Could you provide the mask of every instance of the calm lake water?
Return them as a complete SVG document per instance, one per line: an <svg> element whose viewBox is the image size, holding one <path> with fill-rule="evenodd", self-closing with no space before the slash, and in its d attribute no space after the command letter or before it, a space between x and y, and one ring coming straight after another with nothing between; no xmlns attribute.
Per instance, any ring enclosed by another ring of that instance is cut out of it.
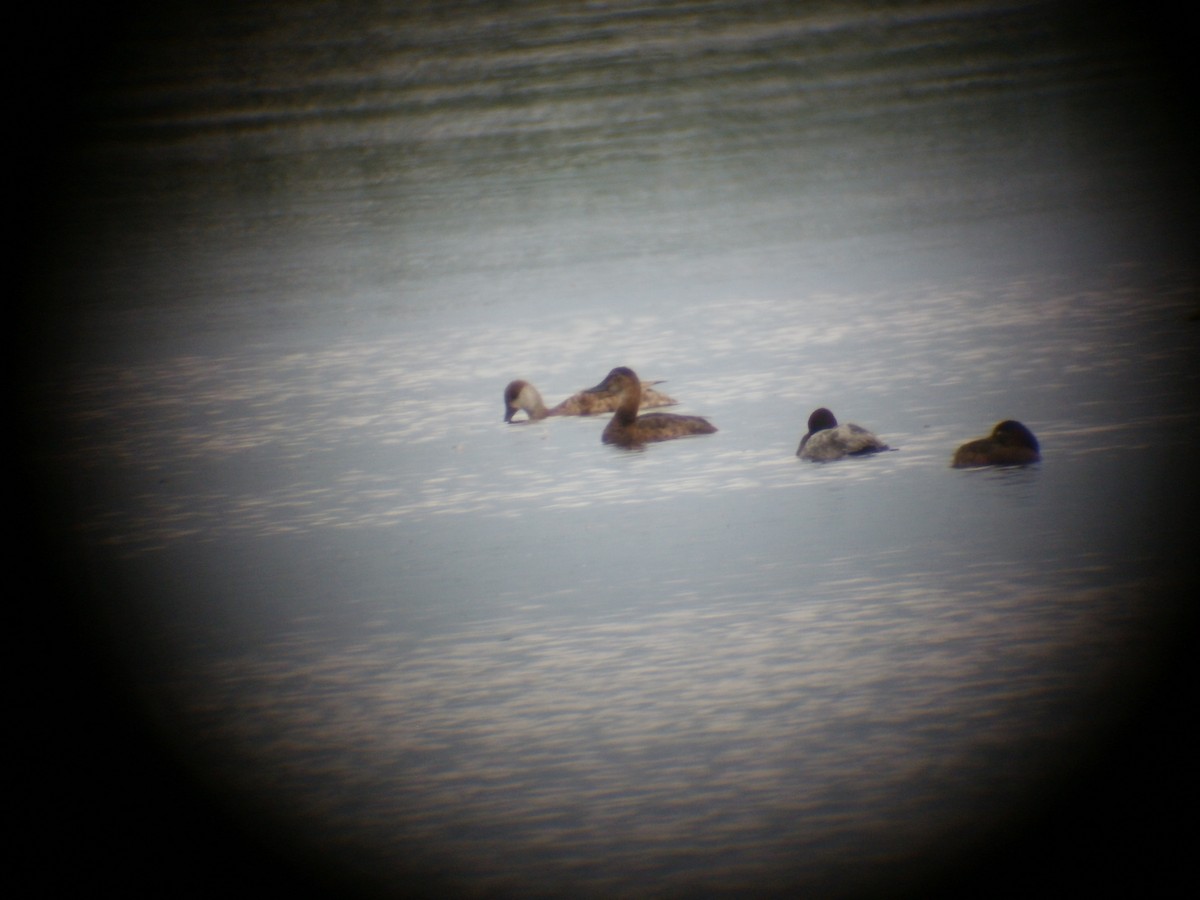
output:
<svg viewBox="0 0 1200 900"><path fill-rule="evenodd" d="M1032 864L1012 834L1042 828L1144 705L1190 612L1178 602L1193 582L1198 302L1189 192L1151 38L1063 4L617 4L375 8L300 2L147 20L114 42L93 88L39 279L41 318L34 459L49 476L53 536L89 588L74 629L114 673L121 703L202 809L267 871L318 872L340 889L498 896L858 895L926 891L978 863L1011 889ZM625 364L719 426L717 434L626 451L600 444L605 417L504 424L501 394L509 379L526 378L553 404ZM794 457L809 411L820 405L877 432L895 452L822 466ZM1045 461L1029 468L954 471L953 448L1011 416L1038 434ZM174 809L172 860L227 878ZM82 748L88 778L129 778L137 763ZM88 821L114 823L124 787L93 787ZM149 856L164 842L144 821L127 834ZM1035 860L1068 868L1102 861L1041 849ZM108 861L93 869L119 882L141 870Z"/></svg>

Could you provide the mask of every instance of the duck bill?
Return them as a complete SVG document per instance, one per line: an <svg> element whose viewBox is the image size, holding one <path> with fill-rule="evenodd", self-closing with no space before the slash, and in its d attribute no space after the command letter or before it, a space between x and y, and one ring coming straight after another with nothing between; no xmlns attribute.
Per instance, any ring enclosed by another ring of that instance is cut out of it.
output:
<svg viewBox="0 0 1200 900"><path fill-rule="evenodd" d="M511 423L512 419L515 414L517 410L513 408L506 408L504 418L504 422Z"/></svg>

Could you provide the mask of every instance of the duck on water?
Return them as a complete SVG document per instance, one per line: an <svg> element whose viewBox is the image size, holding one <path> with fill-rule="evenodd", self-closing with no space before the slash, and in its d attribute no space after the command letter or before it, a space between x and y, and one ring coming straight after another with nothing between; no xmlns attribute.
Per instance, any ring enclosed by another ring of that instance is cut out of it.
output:
<svg viewBox="0 0 1200 900"><path fill-rule="evenodd" d="M814 461L831 461L850 456L860 456L891 449L871 432L855 424L839 424L831 410L821 407L812 412L808 420L808 430L800 442L796 455L803 459Z"/></svg>
<svg viewBox="0 0 1200 900"><path fill-rule="evenodd" d="M587 416L610 412L617 408L621 396L614 383L614 376L619 370L614 368L598 385L578 392L552 408L547 408L538 390L531 384L523 380L514 380L507 385L504 392L505 422L511 423L515 414L523 409L531 422L553 416ZM642 383L642 406L652 408L676 405L678 401L652 387L660 381Z"/></svg>
<svg viewBox="0 0 1200 900"><path fill-rule="evenodd" d="M952 459L952 468L966 468L999 465L1026 465L1040 461L1040 449L1037 439L1026 426L1016 420L1004 420L996 425L989 436L967 442L957 449Z"/></svg>
<svg viewBox="0 0 1200 900"><path fill-rule="evenodd" d="M702 417L667 413L650 413L639 416L638 410L643 401L643 386L634 372L626 367L619 367L611 371L606 381L612 380L612 385L619 395L619 402L612 417L602 435L602 442L628 448L637 448L646 443L663 441L688 436L714 433L718 429Z"/></svg>

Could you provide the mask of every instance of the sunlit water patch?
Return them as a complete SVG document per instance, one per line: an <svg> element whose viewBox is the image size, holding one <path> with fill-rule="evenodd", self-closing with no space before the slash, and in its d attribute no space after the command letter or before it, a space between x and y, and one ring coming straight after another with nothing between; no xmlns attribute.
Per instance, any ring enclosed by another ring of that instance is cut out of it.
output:
<svg viewBox="0 0 1200 900"><path fill-rule="evenodd" d="M1085 754L1170 627L1168 593L1190 575L1191 456L1199 442L1194 242L1171 230L1190 215L1191 160L1170 90L1133 25L1056 4L773 5L485 4L447 16L428 3L381 9L294 1L114 22L85 76L67 84L71 148L55 146L30 230L50 226L33 264L45 374L34 444L56 560L78 547L88 606L76 622L51 595L46 657L57 666L82 631L80 669L48 714L60 726L109 661L160 735L233 810L250 833L284 837L288 859L341 860L333 894L350 892L343 874L367 871L394 897L410 871L445 876L448 896L763 894L799 885L818 897L850 892L875 864L944 863ZM171 857L142 878L244 871L187 839L193 810L118 772L112 791L71 821L104 823L72 848L89 881L127 891L147 858ZM720 431L629 452L600 443L604 418L502 423L502 387L524 377L553 404L620 364L654 380ZM43 781L88 795L113 765L140 780L138 747L92 728L120 713L104 699L65 729L63 762ZM877 433L894 451L820 466L794 456L808 415L818 405ZM950 470L953 448L1012 416L1038 434L1045 460L1026 469ZM110 827L115 809L134 811L142 831Z"/></svg>
<svg viewBox="0 0 1200 900"><path fill-rule="evenodd" d="M615 313L604 327L585 311L550 325L567 340L542 349L496 341L497 322L479 321L471 328L429 321L402 333L387 332L302 351L253 347L215 357L186 356L84 372L66 387L79 429L72 456L80 466L131 485L123 507L97 510L92 524L106 539L132 548L160 546L179 537L268 534L334 527L385 527L434 515L512 516L530 508L583 508L599 504L656 502L681 494L792 490L833 478L843 483L942 466L957 443L984 434L999 418L1020 417L1042 438L1049 460L1179 439L1191 425L1175 401L1193 375L1186 365L1189 285L1168 284L1153 295L1117 270L1090 286L1068 286L1047 278L994 285L926 285L886 294L802 296L716 302L687 309L688 333L673 328L670 314ZM673 411L707 416L720 432L630 454L599 445L603 419L557 419L506 426L501 422L503 385L514 376L534 381L552 404L623 363L658 379L683 403ZM793 459L809 411L820 404L878 433L896 452L827 471Z"/></svg>
<svg viewBox="0 0 1200 900"><path fill-rule="evenodd" d="M1183 556L1160 526L1184 508L1168 476L1195 444L1190 284L1115 268L1083 283L1043 277L708 301L672 309L561 313L546 325L569 342L501 342L511 308L468 324L452 313L298 350L282 338L212 357L190 354L83 372L66 384L78 429L68 457L89 497L88 539L118 551L99 570L155 588L121 601L120 618L169 732L188 735L186 754L206 776L286 817L297 838L388 885L412 868L445 873L461 889L604 895L737 888L772 876L822 892L904 859L946 859L1034 797L1109 715L1102 700L1151 659L1162 613L1157 598ZM718 433L626 451L601 444L604 416L504 424L501 391L511 377L531 379L553 403L626 363L720 427ZM820 404L875 431L894 449L871 457L816 465L794 456L809 411ZM1014 415L1039 434L1045 461L1027 468L951 471L951 450Z"/></svg>
<svg viewBox="0 0 1200 900"><path fill-rule="evenodd" d="M916 573L882 584L872 579L838 579L747 595L738 590L684 591L629 615L592 614L582 622L557 622L526 611L428 637L389 629L363 642L340 643L314 631L205 664L177 699L191 730L205 736L198 758L252 795L285 806L296 831L385 878L427 852L468 884L510 879L524 892L618 894L735 886L782 874L814 889L841 888L901 855L938 848L941 859L986 833L987 824L1065 765L1064 756L1097 714L1092 704L1139 644L1138 609L1147 586L1047 591L997 570L941 582Z"/></svg>

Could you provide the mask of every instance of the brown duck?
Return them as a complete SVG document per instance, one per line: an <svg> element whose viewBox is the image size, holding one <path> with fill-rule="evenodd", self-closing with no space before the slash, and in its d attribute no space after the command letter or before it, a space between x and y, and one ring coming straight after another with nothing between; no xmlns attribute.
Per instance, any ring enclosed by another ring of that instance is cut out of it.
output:
<svg viewBox="0 0 1200 900"><path fill-rule="evenodd" d="M635 449L646 443L663 441L692 435L709 434L718 430L703 417L665 413L650 413L639 416L638 411L642 401L643 387L636 374L626 367L619 367L611 371L607 379L619 393L619 402L612 417L602 435L602 442Z"/></svg>
<svg viewBox="0 0 1200 900"><path fill-rule="evenodd" d="M553 416L587 416L611 412L617 407L621 398L612 381L614 373L619 370L613 369L599 385L578 392L552 408L547 408L538 390L531 384L523 380L514 380L507 385L504 392L505 422L512 422L514 414L523 409L531 422ZM647 407L662 407L676 405L678 401L652 387L656 382L643 382L643 405Z"/></svg>
<svg viewBox="0 0 1200 900"><path fill-rule="evenodd" d="M988 437L976 439L964 444L957 449L952 460L952 468L964 468L997 465L1024 465L1040 461L1040 449L1037 439L1027 427L1015 420L1006 420L997 424Z"/></svg>

